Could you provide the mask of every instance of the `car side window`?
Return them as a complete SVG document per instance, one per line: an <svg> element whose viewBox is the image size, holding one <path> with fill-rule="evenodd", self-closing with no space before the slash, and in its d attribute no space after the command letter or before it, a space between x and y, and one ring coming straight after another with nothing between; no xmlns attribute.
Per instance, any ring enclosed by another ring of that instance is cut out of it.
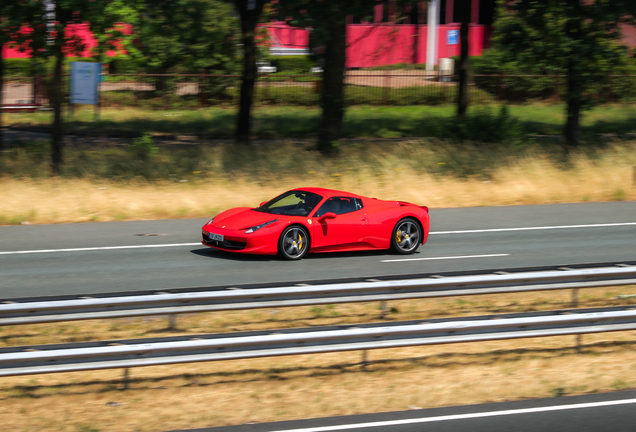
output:
<svg viewBox="0 0 636 432"><path fill-rule="evenodd" d="M327 200L319 209L316 213L314 217L320 217L327 213L332 212L338 215L353 212L358 210L362 208L362 204L360 200L354 198L348 197L332 197Z"/></svg>

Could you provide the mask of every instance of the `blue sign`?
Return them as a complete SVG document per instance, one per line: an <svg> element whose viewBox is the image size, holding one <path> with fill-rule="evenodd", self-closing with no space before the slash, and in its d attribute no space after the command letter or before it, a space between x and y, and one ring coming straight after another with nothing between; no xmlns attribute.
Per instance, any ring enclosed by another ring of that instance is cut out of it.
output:
<svg viewBox="0 0 636 432"><path fill-rule="evenodd" d="M100 75L102 67L100 63L80 62L71 62L71 77L70 84L71 88L70 95L70 103L75 104L97 104L98 100Z"/></svg>
<svg viewBox="0 0 636 432"><path fill-rule="evenodd" d="M447 33L447 45L454 45L459 44L459 30L448 30Z"/></svg>

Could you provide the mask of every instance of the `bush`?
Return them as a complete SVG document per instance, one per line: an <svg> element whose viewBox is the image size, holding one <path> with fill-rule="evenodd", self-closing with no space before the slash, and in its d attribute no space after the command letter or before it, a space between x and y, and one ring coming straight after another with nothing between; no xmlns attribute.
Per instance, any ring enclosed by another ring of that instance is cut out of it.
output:
<svg viewBox="0 0 636 432"><path fill-rule="evenodd" d="M315 66L315 62L311 60L309 56L301 55L297 55L293 56L280 56L274 57L271 62L272 66L276 66L278 72L284 72L291 73L289 72L302 73L310 73L311 68Z"/></svg>
<svg viewBox="0 0 636 432"><path fill-rule="evenodd" d="M113 57L109 57L106 62L108 65L108 74L132 74L137 73L140 69L138 62L134 59L127 55L120 55Z"/></svg>
<svg viewBox="0 0 636 432"><path fill-rule="evenodd" d="M4 59L4 71L5 77L32 77L31 64L31 58L11 58L9 59Z"/></svg>
<svg viewBox="0 0 636 432"><path fill-rule="evenodd" d="M524 138L523 128L520 122L514 117L510 115L508 106L502 105L498 114L494 114L490 107L479 107L473 112L468 114L465 119L449 124L445 135L456 139L474 141L485 143L509 143L517 141Z"/></svg>
<svg viewBox="0 0 636 432"><path fill-rule="evenodd" d="M150 133L145 133L140 137L135 139L131 145L130 144L129 150L133 155L136 159L144 161L147 160L152 159L154 155L158 152L158 147L154 146L154 141Z"/></svg>

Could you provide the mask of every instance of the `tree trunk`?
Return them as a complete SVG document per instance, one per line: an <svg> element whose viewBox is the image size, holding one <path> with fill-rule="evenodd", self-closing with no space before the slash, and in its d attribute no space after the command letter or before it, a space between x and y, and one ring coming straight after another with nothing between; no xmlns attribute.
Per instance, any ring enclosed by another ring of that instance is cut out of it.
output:
<svg viewBox="0 0 636 432"><path fill-rule="evenodd" d="M564 132L566 143L566 153L571 148L577 147L579 143L579 128L583 89L582 64L579 55L575 48L570 53L567 65L567 92L566 96L567 104L567 119ZM575 47L581 40L581 20L576 18L570 18L566 23L566 33L572 41ZM568 0L568 8L571 9L574 17L578 17L582 16L580 0Z"/></svg>
<svg viewBox="0 0 636 432"><path fill-rule="evenodd" d="M59 175L61 171L61 167L63 160L63 130L62 111L63 93L62 72L62 68L64 57L63 53L56 53L53 81L53 98L54 118L52 130L52 174Z"/></svg>
<svg viewBox="0 0 636 432"><path fill-rule="evenodd" d="M0 54L0 151L5 150L4 138L2 118L2 110L1 106L3 102L2 97L3 92L4 88L4 60Z"/></svg>
<svg viewBox="0 0 636 432"><path fill-rule="evenodd" d="M319 134L318 149L322 154L334 154L336 149L333 143L341 137L345 106L344 93L344 85L346 54L346 17L345 12L338 0L333 0L331 6L333 13L333 18L326 24L328 32L325 49L325 61L323 75L322 97L321 101L322 109L322 117Z"/></svg>
<svg viewBox="0 0 636 432"><path fill-rule="evenodd" d="M566 150L577 147L579 143L580 117L582 101L583 86L579 62L575 59L570 59L568 63L567 90L567 118L564 132L566 143Z"/></svg>
<svg viewBox="0 0 636 432"><path fill-rule="evenodd" d="M243 46L243 72L239 105L239 111L237 120L236 137L237 143L246 145L250 143L251 118L251 112L253 101L254 91L257 75L256 56L255 31L256 25L261 15L265 0L235 0L235 4L239 12L241 19L242 40Z"/></svg>
<svg viewBox="0 0 636 432"><path fill-rule="evenodd" d="M54 119L52 129L52 161L51 166L53 175L59 175L61 171L61 167L63 160L63 126L62 115L63 89L62 70L64 58L63 45L64 47L64 18L59 0L58 0L55 4L56 21L57 20L55 40L54 43L55 63L53 81L53 97Z"/></svg>
<svg viewBox="0 0 636 432"><path fill-rule="evenodd" d="M471 5L470 1L465 0L461 0L458 2L459 10L461 15L460 38L460 58L458 67L459 75L459 87L457 103L457 114L459 118L465 118L468 106L468 90L469 68L469 52L468 39Z"/></svg>

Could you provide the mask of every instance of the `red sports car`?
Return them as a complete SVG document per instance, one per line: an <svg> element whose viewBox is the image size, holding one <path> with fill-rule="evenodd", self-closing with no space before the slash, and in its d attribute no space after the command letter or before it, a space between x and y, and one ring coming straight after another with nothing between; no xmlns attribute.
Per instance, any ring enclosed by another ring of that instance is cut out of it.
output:
<svg viewBox="0 0 636 432"><path fill-rule="evenodd" d="M214 217L202 227L203 244L216 249L243 253L279 255L286 259L293 260L302 258L308 252L355 251L361 250L391 249L400 254L409 254L415 252L419 246L427 241L429 230L429 216L427 207L399 201L388 201L369 198L346 192L319 188L299 188L284 193L269 201L261 203L258 208L241 207L228 210Z"/></svg>

